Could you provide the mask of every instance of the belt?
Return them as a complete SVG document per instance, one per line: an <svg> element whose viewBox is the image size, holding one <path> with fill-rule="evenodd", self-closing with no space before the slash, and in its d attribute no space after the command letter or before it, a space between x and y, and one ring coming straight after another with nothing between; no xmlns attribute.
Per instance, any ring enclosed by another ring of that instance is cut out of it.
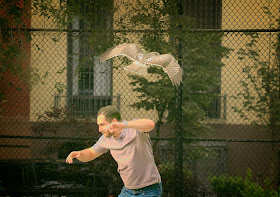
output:
<svg viewBox="0 0 280 197"><path fill-rule="evenodd" d="M160 188L159 187L159 183L155 183L157 184L153 184L142 188L136 189L132 189L130 190L137 192L135 191L139 191L149 189L147 190L152 189Z"/></svg>

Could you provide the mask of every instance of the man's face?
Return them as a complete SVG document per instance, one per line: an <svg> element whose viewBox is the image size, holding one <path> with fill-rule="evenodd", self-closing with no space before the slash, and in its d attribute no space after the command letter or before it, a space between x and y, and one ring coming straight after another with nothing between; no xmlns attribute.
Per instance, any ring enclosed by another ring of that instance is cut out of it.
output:
<svg viewBox="0 0 280 197"><path fill-rule="evenodd" d="M106 130L106 128L110 123L108 122L103 114L102 114L98 116L97 119L97 123L99 126L99 132L101 133L107 138L111 137L113 134Z"/></svg>

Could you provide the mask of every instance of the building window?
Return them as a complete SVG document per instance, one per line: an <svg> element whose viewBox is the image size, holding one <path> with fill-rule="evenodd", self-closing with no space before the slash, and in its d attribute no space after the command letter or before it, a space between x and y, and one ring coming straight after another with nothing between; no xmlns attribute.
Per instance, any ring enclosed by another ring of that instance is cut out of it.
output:
<svg viewBox="0 0 280 197"><path fill-rule="evenodd" d="M183 2L184 10L184 14L185 14L195 19L196 25L196 29L221 29L221 25L222 17L221 19L222 13L222 0L184 0Z"/></svg>
<svg viewBox="0 0 280 197"><path fill-rule="evenodd" d="M195 23L195 29L221 29L222 15L222 0L183 0L183 6L184 14L194 19ZM214 98L210 103L208 107L204 108L207 118L212 119L216 119L225 118L225 113L224 115L225 109L224 110L225 102L226 101L224 96L220 96L221 92L220 84L215 87L211 87L207 93L215 95L220 95L218 96L213 96ZM222 69L218 68L213 72L217 72L217 76L221 78L221 70ZM217 43L217 45L221 45L221 43ZM215 58L217 57L212 57Z"/></svg>
<svg viewBox="0 0 280 197"><path fill-rule="evenodd" d="M90 0L86 1L81 1L80 6L80 18L74 16L70 25L69 24L68 43L68 59L67 92L67 104L68 110L77 115L82 116L95 116L98 110L102 107L111 104L112 100L112 64L110 61L104 62L100 62L97 51L112 39L111 32L113 25L113 0ZM98 38L94 36L99 36Z"/></svg>

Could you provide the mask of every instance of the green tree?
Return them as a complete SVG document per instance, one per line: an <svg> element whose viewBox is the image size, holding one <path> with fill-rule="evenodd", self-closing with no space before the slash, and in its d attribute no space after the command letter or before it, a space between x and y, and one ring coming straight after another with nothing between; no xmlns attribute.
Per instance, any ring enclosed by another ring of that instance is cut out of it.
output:
<svg viewBox="0 0 280 197"><path fill-rule="evenodd" d="M244 64L243 72L245 76L240 82L242 89L234 98L240 100L243 106L239 107L232 107L244 120L249 120L254 125L261 125L271 134L271 140L275 140L280 128L280 51L280 33L269 33L267 34L269 42L268 59L263 59L263 52L258 45L260 39L263 34L258 32L252 32L250 33L245 33L246 37L249 40L244 47L239 49L239 58ZM274 148L274 144L272 141L271 164L271 175L275 174L275 171L273 167L275 164L273 161L277 160L277 152ZM268 15L270 19L274 19L275 23L270 25L272 29L274 24L279 29L280 25L279 17L273 16L269 9L265 8L263 9ZM248 115L255 114L253 121Z"/></svg>
<svg viewBox="0 0 280 197"><path fill-rule="evenodd" d="M185 135L192 136L196 135L198 130L202 132L210 129L200 122L205 118L205 110L211 101L215 98L220 97L220 92L212 89L219 89L220 79L220 69L223 65L221 59L226 56L230 50L220 44L224 33L211 33L204 31L198 32L194 31L195 27L195 23L193 19L181 13L175 0L169 1L166 0L156 3L152 1L137 1L133 4L129 3L120 5L122 9L126 10L121 17L115 19L114 32L111 26L105 26L106 20L97 22L100 18L96 12L91 12L85 15L81 11L88 1L84 0L78 2L62 0L57 4L50 0L32 1L33 14L53 19L57 27L61 32L69 27L72 22L76 20L83 21L85 28L80 37L86 35L87 41L94 50L95 54L97 55L103 52L110 46L114 46L120 43L132 41L126 30L132 29L141 31L138 42L148 51L156 51L163 54L170 53L179 60L184 71L183 82L183 95L184 131ZM160 69L152 66L149 70L150 75L157 80L150 81L138 76L131 76L134 90L139 93L140 97L143 101L134 104L133 107L148 109L155 109L158 113L157 136L159 136L159 128L165 118L164 114L168 115L167 120L173 121L176 113L175 106L174 88L171 84L166 74ZM94 9L104 9L104 6L113 6L109 1L104 5L104 2L96 3ZM29 32L25 32L27 41L32 40ZM94 61L89 57L83 57L86 59L79 62L83 62ZM118 12L119 7L115 7L113 11ZM104 36L108 38L112 37L114 39L104 39ZM118 33L119 29L123 33ZM5 60L10 59L5 56Z"/></svg>
<svg viewBox="0 0 280 197"><path fill-rule="evenodd" d="M67 29L69 31L73 30L70 26L74 23L78 21L82 21L79 28L79 36L77 36L77 39L83 38L86 46L91 48L93 53L97 55L105 51L108 47L113 46L112 37L112 25L108 25L108 23L112 23L113 18L107 19L112 16L110 12L114 12L113 5L113 0L95 1L94 3L87 0L81 0L77 1L73 0L63 0L59 1L47 0L34 0L33 3L34 10L34 14L48 18L51 18L55 25L57 29L60 33ZM81 61L85 62L91 60L90 57L86 57ZM57 39L59 39L59 35L58 33Z"/></svg>
<svg viewBox="0 0 280 197"><path fill-rule="evenodd" d="M258 46L258 44L261 34L257 32L253 32L249 33L245 33L249 41L246 44L244 48L240 48L238 52L239 54L239 59L244 62L245 66L242 72L245 74L245 78L240 81L243 91L238 94L234 98L242 100L242 108L233 107L243 119L248 120L249 118L245 112L252 112L256 115L256 119L251 124L257 124L266 125L271 133L271 139L274 139L275 135L279 130L280 120L280 33L270 33L266 35L269 37L269 59L264 60L262 56L262 52ZM270 12L268 8L264 8L264 10L273 21L277 22L276 26L280 27L280 21Z"/></svg>
<svg viewBox="0 0 280 197"><path fill-rule="evenodd" d="M169 53L179 60L184 72L183 77L183 131L185 136L196 136L211 130L209 127L202 123L205 118L205 110L213 99L221 96L219 92L211 91L214 87L219 89L220 79L220 69L223 65L220 59L226 56L230 50L220 44L224 33L194 32L195 24L193 19L183 14L181 14L176 1L162 1L158 4L151 1L143 2L137 1L136 5L125 15L124 18L131 18L130 23L126 23L126 28L145 29L140 36L139 42L147 52L151 52L155 51L162 54ZM139 101L133 104L132 107L156 110L158 115L157 129L157 136L159 136L159 130L162 123L166 120L173 121L176 113L175 106L175 90L167 76L159 67L151 67L148 69L149 75L149 80L141 76L131 75L133 91L137 92Z"/></svg>

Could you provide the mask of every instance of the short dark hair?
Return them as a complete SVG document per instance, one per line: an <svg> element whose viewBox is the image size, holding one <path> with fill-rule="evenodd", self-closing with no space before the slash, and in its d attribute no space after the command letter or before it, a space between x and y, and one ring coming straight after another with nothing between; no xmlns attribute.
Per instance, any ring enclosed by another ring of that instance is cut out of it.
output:
<svg viewBox="0 0 280 197"><path fill-rule="evenodd" d="M110 105L108 106L102 107L98 112L98 116L102 114L103 114L106 120L106 121L110 122L114 119L119 120L117 121L121 121L121 116L120 112L117 107Z"/></svg>

